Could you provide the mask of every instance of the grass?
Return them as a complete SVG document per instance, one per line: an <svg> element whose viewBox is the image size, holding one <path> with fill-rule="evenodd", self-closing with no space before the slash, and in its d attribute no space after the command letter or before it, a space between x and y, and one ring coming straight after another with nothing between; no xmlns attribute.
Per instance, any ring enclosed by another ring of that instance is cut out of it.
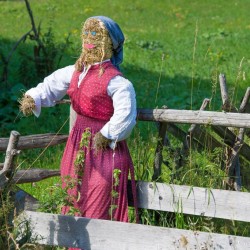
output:
<svg viewBox="0 0 250 250"><path fill-rule="evenodd" d="M123 67L125 75L134 83L138 97L139 106L143 106L147 103L150 107L155 106L153 102L156 93L163 52L166 56L162 71L163 75L160 86L160 90L164 90L167 86L168 91L160 91L157 105L170 105L177 108L190 108L191 104L194 108L199 105L203 98L211 96L211 75L220 72L225 73L231 86L239 88L240 94L245 90L248 82L241 81L234 86L240 62L244 56L243 72L249 67L249 59L247 58L248 44L250 33L249 28L249 18L246 10L250 4L246 1L241 1L236 5L232 5L223 0L219 4L215 1L194 1L190 4L183 1L176 1L172 3L168 1L158 1L154 4L150 1L136 1L132 3L125 1L100 1L86 5L72 1L66 1L60 5L55 1L31 1L30 3L37 23L42 20L42 32L46 31L52 22L54 34L57 41L62 41L68 32L72 32L72 41L76 50L66 55L62 64L73 63L80 47L78 40L81 24L88 16L103 14L113 17L119 23L123 30L127 41L125 45L125 54ZM12 43L30 29L30 23L23 1L5 1L0 3L1 11L0 22L4 23L1 34L7 40ZM197 28L197 39L195 56L193 59L194 41ZM177 95L180 99L179 89L183 89L182 100L173 98ZM193 94L189 91L193 82ZM151 102L146 102L145 99L151 99ZM190 104L191 96L194 103ZM63 11L68 8L72 11Z"/></svg>
<svg viewBox="0 0 250 250"><path fill-rule="evenodd" d="M136 90L138 107L145 108L160 107L164 105L174 109L199 109L204 97L213 99L208 109L215 111L221 110L221 102L218 78L219 73L225 73L228 85L230 96L235 106L238 107L249 83L250 67L249 43L250 37L250 19L248 11L250 7L249 0L233 1L220 0L188 1L180 0L174 1L166 0L152 1L124 0L118 1L104 0L84 2L79 0L58 1L54 0L31 0L30 3L37 26L41 20L41 31L44 35L52 26L53 40L57 47L64 43L65 38L70 34L70 44L64 54L59 67L74 63L81 47L79 36L82 22L89 16L100 15L110 16L119 23L126 37L124 49L124 61L121 68L126 78L132 81ZM44 109L39 119L33 117L23 118L18 113L17 99L21 96L21 92L35 85L43 79L35 79L33 74L32 61L22 55L31 55L34 48L34 41L27 39L12 56L10 65L8 82L3 83L1 87L0 100L1 137L8 136L11 129L17 130L23 135L53 132L57 132L64 123L68 116L68 105L60 105L48 109ZM181 143L170 135L171 149L164 148L164 160L168 162L168 166L163 166L162 180L167 183L172 182L177 184L194 185L215 188L221 187L223 173L217 169L223 159L214 157L216 153L209 150L199 153L193 151L184 167L178 169L172 155L182 148ZM157 141L157 129L154 123L139 122L128 141L135 166L136 175L138 179L151 180L153 172L154 151ZM7 55L18 39L32 27L26 10L24 1L0 1L0 21L1 25L0 40L0 58ZM235 231L241 235L250 235L247 230L242 229L244 224L224 222L213 220L208 221L195 217L179 217L179 221L171 223L171 215L162 214L155 211L143 211L143 218L150 224L159 223L164 226L179 225L185 228L195 226L196 228L209 227L218 232L230 232ZM58 169L64 145L48 149L35 163L33 163L42 150L23 151L18 160L21 164L20 168L35 167L54 169ZM46 201L47 197L44 193L46 187L55 185L60 179L53 178L34 184L26 184L21 186L38 198ZM68 133L68 124L62 128L62 133ZM0 65L0 75L2 72L2 59ZM25 58L27 63L20 63ZM246 177L245 185L249 184Z"/></svg>

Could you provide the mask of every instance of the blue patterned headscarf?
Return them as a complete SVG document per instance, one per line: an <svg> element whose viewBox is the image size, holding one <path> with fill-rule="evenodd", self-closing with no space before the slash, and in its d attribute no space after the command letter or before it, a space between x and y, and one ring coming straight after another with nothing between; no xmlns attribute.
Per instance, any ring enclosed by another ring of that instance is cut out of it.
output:
<svg viewBox="0 0 250 250"><path fill-rule="evenodd" d="M113 44L113 55L111 59L111 61L115 67L116 66L119 70L119 64L121 64L123 60L123 49L124 37L123 33L118 24L111 19L111 18L104 16L94 16L89 18L94 18L100 20L105 26L108 31Z"/></svg>

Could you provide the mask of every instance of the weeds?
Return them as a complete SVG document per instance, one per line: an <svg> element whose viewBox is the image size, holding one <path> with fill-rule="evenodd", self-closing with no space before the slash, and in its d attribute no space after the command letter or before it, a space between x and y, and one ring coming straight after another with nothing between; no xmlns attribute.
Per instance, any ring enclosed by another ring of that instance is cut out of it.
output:
<svg viewBox="0 0 250 250"><path fill-rule="evenodd" d="M78 191L76 195L71 192L73 190L81 183L84 172L85 150L88 149L91 133L88 127L82 134L81 139L79 143L79 147L74 164L76 177L74 178L66 175L63 179L63 189L61 182L55 184L47 189L45 193L43 198L44 202L41 203L41 211L50 213L61 214L63 208L66 207L68 208L67 214L72 215L79 213L79 209L75 208L74 202L80 200L80 194Z"/></svg>
<svg viewBox="0 0 250 250"><path fill-rule="evenodd" d="M0 246L7 248L11 243L13 241L8 237L9 235L7 234L13 230L13 226L11 217L14 215L9 212L14 210L14 204L13 197L11 197L10 189L9 191L5 188L4 190L0 191L0 209L1 207L0 214L0 223L1 227L0 228Z"/></svg>
<svg viewBox="0 0 250 250"><path fill-rule="evenodd" d="M85 150L88 150L89 141L91 136L90 128L86 128L82 135L81 139L79 143L79 149L77 153L76 158L74 162L75 170L75 172L78 177L82 177L84 172L85 153Z"/></svg>
<svg viewBox="0 0 250 250"><path fill-rule="evenodd" d="M4 189L0 191L0 249L13 250L19 250L36 249L35 243L39 237L38 235L32 235L32 231L29 221L25 220L21 222L18 221L16 216L15 197L15 193L16 189L13 184L8 184Z"/></svg>
<svg viewBox="0 0 250 250"><path fill-rule="evenodd" d="M42 196L42 202L40 202L40 206L39 210L42 212L52 213L57 214L61 214L61 211L63 207L64 207L66 203L70 203L68 201L68 196L67 189L63 189L60 182L47 188L46 189ZM71 205L73 204L69 204L67 205Z"/></svg>
<svg viewBox="0 0 250 250"><path fill-rule="evenodd" d="M119 185L119 183L121 171L120 169L114 169L113 172L112 184L111 197L111 203L109 211L109 213L111 220L114 220L114 214L118 206L116 204L117 198L118 200L119 192L118 194L117 189Z"/></svg>

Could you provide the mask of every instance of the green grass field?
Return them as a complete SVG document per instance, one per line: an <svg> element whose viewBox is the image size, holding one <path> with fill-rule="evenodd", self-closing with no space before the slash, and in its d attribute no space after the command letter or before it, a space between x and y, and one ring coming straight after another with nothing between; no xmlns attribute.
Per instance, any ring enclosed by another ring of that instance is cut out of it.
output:
<svg viewBox="0 0 250 250"><path fill-rule="evenodd" d="M66 38L70 33L69 41L59 64L54 69L74 63L79 54L81 48L80 37L81 25L87 17L98 15L106 15L117 21L125 34L126 40L124 47L124 60L121 69L125 76L134 84L139 108L153 108L165 105L173 109L199 109L204 98L211 98L210 110L217 111L221 110L221 101L218 77L221 72L226 75L230 96L235 106L239 107L240 101L249 85L250 67L250 18L249 14L250 4L249 0L221 1L210 0L198 1L178 0L174 1L166 0L151 1L123 0L91 1L69 0L65 1L47 0L29 0L37 26L41 21L41 33L48 45L56 49L63 45ZM62 105L43 110L42 114L39 118L31 117L23 118L18 112L18 105L17 100L25 90L38 84L42 79L34 76L34 68L32 60L32 55L35 42L28 38L24 43L20 44L11 58L8 70L8 81L1 82L0 101L1 137L7 137L12 129L19 131L22 135L56 132L62 128L62 133L68 133L68 124L61 128L69 114L67 105ZM27 32L31 29L31 25L24 1L0 1L0 80L3 73L3 62L8 56L15 43ZM138 122L137 126L129 139L129 143L138 179L150 180L152 176L152 171L154 151L157 140L157 130L155 124ZM189 175L181 176L173 182L177 183L218 188L222 180L218 180L219 172L217 162L213 166L208 164L214 155L207 157L207 153L201 154L194 152L195 160L190 166ZM49 149L37 159L42 150L23 151L18 160L21 168L33 167L40 168L58 169L64 145ZM46 188L57 183L59 178L54 178L35 184L20 185L42 201L48 199ZM218 225L213 227L214 231L231 233L238 229L237 234L244 235L250 235L250 230L241 229L241 225L232 226L217 222L212 222ZM170 183L171 177L171 169L164 167L163 180ZM208 165L212 173L209 180L201 178ZM180 147L180 142L170 136L171 141L176 148ZM194 165L199 165L200 169L195 174L191 171ZM207 225L205 221L199 221L198 225ZM52 33L46 36L50 27ZM154 216L144 213L150 219ZM5 155L0 155L1 160Z"/></svg>
<svg viewBox="0 0 250 250"><path fill-rule="evenodd" d="M250 32L250 19L248 13L249 1L245 0L232 2L228 1L136 1L98 1L92 2L76 1L50 1L30 1L36 23L41 22L42 32L46 32L48 27L52 26L56 42L62 42L67 34L71 33L72 47L65 53L62 63L58 66L63 66L74 63L75 59L79 54L80 44L79 34L82 22L89 16L98 15L106 15L111 17L119 23L124 32L126 39L123 68L126 77L134 83L138 98L138 106L151 108L155 106L168 105L173 108L198 108L204 97L214 97L212 91L216 83L214 79L220 72L226 74L227 80L231 87L237 90L233 99L238 103L241 96L247 86L249 63L248 49ZM0 1L1 42L3 53L7 54L10 47L25 33L32 27L26 10L24 1ZM16 60L19 58L16 52L12 59L13 69L10 74L10 85L21 81L15 69ZM157 100L155 104L156 93L161 70L162 74ZM32 50L32 43L28 40L25 44L26 51ZM238 80L236 81L242 59L241 74ZM38 82L30 82L29 86L34 86ZM164 53L165 59L161 61Z"/></svg>

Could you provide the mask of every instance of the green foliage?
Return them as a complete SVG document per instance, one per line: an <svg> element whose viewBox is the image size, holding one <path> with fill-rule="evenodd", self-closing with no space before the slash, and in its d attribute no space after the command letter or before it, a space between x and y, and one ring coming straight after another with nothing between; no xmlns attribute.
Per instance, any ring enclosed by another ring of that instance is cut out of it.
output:
<svg viewBox="0 0 250 250"><path fill-rule="evenodd" d="M13 122L17 118L19 114L19 110L17 109L17 105L18 97L19 99L21 93L24 91L25 87L23 84L20 83L13 86L9 89L5 91L1 91L0 94L0 118L1 122L0 124L0 128L2 135L9 134L11 130L15 129L15 125Z"/></svg>
<svg viewBox="0 0 250 250"><path fill-rule="evenodd" d="M65 176L63 180L63 184L59 182L45 189L45 191L43 194L41 205L39 209L42 212L52 213L57 214L61 214L62 210L62 208L67 207L67 215L75 215L79 213L79 209L75 208L74 206L74 202L80 198L80 194L75 195L72 191L76 186L78 182L78 180L69 176Z"/></svg>
<svg viewBox="0 0 250 250"><path fill-rule="evenodd" d="M181 149L182 144L170 136L171 146L164 146L163 151L163 156L162 173L158 180L168 184L189 185L191 195L193 186L204 187L208 189L208 202L213 198L210 190L214 188L219 189L223 188L223 182L226 176L221 167L223 160L223 149L217 147L213 152L208 148L200 152L195 149L191 149L187 156ZM139 209L139 213L142 224L149 225L168 227L198 231L213 232L246 236L250 236L250 230L248 224L243 222L237 222L200 216L183 215L182 201L178 199L177 206L175 213L170 212L156 211L144 209ZM148 132L148 139L141 137L136 128L133 134L129 141L129 144L135 166L136 179L140 180L151 181L153 173L154 154L157 140L153 132ZM134 222L134 215L130 210L130 220Z"/></svg>
<svg viewBox="0 0 250 250"><path fill-rule="evenodd" d="M84 167L85 155L84 150L88 147L91 134L90 130L88 127L82 134L81 139L79 143L79 149L74 163L75 167L76 179L69 176L64 177L63 182L63 189L61 182L55 184L47 188L43 194L41 206L41 211L44 212L59 214L61 213L63 207L66 206L70 209L67 214L75 215L80 211L74 207L74 201L80 199L80 193L77 194L76 198L72 191L81 181L82 176L84 172Z"/></svg>
<svg viewBox="0 0 250 250"><path fill-rule="evenodd" d="M194 186L213 188L223 188L223 182L226 176L225 172L221 169L222 163L222 158L219 156L222 156L222 149L218 148L211 152L205 150L201 152L193 151L189 154L185 165L176 170L175 176L174 183L178 184L182 184Z"/></svg>
<svg viewBox="0 0 250 250"><path fill-rule="evenodd" d="M86 128L82 135L81 139L79 143L79 147L78 151L76 155L76 158L74 162L75 168L75 172L77 176L82 177L84 172L85 153L85 150L88 150L89 143L91 135L90 128Z"/></svg>
<svg viewBox="0 0 250 250"><path fill-rule="evenodd" d="M111 196L111 202L109 210L109 213L111 220L114 220L114 214L118 206L117 206L116 202L118 198L119 194L117 190L118 187L120 182L120 178L121 170L116 168L113 171L112 185Z"/></svg>
<svg viewBox="0 0 250 250"><path fill-rule="evenodd" d="M21 221L21 222L17 220L15 212L16 212L15 207L15 197L16 189L13 184L7 184L4 189L0 190L0 249L19 250L36 249L36 245L34 244L40 236L32 234L32 231L30 227L30 223L26 220Z"/></svg>
<svg viewBox="0 0 250 250"><path fill-rule="evenodd" d="M10 232L11 233L13 229L13 226L11 222L11 217L14 215L9 213L11 212L9 211L13 211L14 205L13 199L11 196L10 191L7 191L7 189L0 191L0 226L1 224L0 233L0 245L2 250L5 246L6 249L8 245L12 243L8 239L8 232Z"/></svg>
<svg viewBox="0 0 250 250"><path fill-rule="evenodd" d="M136 41L136 45L137 45L142 48L148 50L154 50L161 49L164 47L158 42L160 41L146 41L140 40L142 41Z"/></svg>
<svg viewBox="0 0 250 250"><path fill-rule="evenodd" d="M152 180L153 170L154 159L155 149L157 141L156 134L154 134L150 133L150 129L146 129L146 127L144 132L141 128L136 127L134 130L132 135L129 139L129 146L131 154L132 154L133 162L135 169L135 176L137 180L141 180L150 181ZM145 132L145 135L140 133Z"/></svg>
<svg viewBox="0 0 250 250"><path fill-rule="evenodd" d="M63 57L67 49L71 44L70 37L70 33L65 37L63 42L59 43L55 40L55 38L52 26L54 22L51 22L51 26L49 26L48 30L45 32L40 31L41 28L39 26L39 38L40 44L32 36L28 36L32 42L33 46L33 51L29 51L27 54L27 46L22 46L17 50L20 55L20 62L18 70L18 73L21 79L23 84L27 87L31 87L33 84L33 82L41 81L44 77L50 74L57 69L60 65Z"/></svg>
<svg viewBox="0 0 250 250"><path fill-rule="evenodd" d="M63 189L60 182L52 186L48 187L42 195L43 197L42 196L43 201L41 202L41 206L39 210L42 212L52 213L57 214L61 214L61 211L63 207L67 204L68 204L68 196L67 189Z"/></svg>
<svg viewBox="0 0 250 250"><path fill-rule="evenodd" d="M2 82L2 88L0 94L0 115L1 123L0 128L2 132L2 136L5 135L17 125L13 123L18 122L23 115L19 113L18 106L18 100L28 88L34 85L34 82L39 82L47 75L51 73L58 68L66 52L69 48L71 44L70 38L70 34L65 35L63 41L60 42L56 41L52 26L53 26L53 20L51 16L48 30L43 33L40 24L38 28L38 36L37 36L31 32L24 40L22 44L12 44L10 41L0 38L0 58L2 59L0 65L0 82Z"/></svg>
<svg viewBox="0 0 250 250"><path fill-rule="evenodd" d="M8 245L8 249L11 250L20 250L37 249L37 245L35 244L41 237L38 235L34 235L34 233L32 233L32 228L30 227L30 223L28 220L24 220L20 222L18 221L15 222L15 226L12 233L9 233L9 239L10 239L13 241Z"/></svg>

